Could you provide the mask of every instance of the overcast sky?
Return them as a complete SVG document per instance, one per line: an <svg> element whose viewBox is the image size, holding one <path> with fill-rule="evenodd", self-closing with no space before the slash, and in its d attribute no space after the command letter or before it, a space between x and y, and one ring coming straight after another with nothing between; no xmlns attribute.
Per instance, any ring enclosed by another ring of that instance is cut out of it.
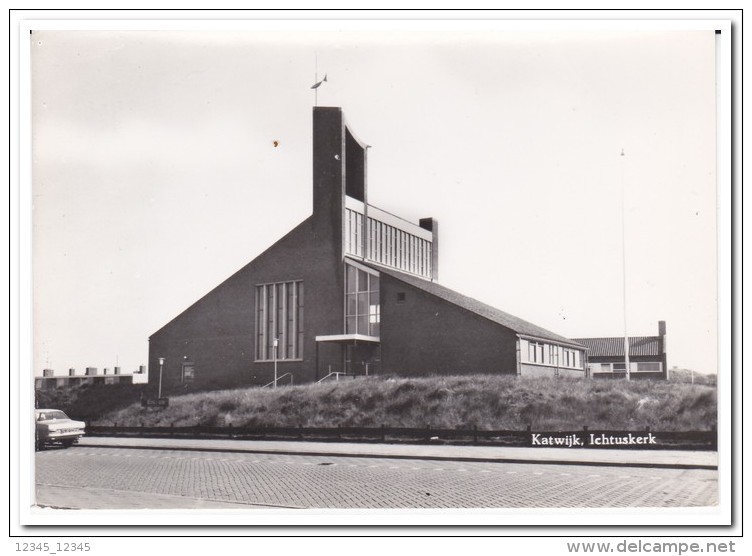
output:
<svg viewBox="0 0 752 556"><path fill-rule="evenodd" d="M372 204L412 220L433 215L440 223L440 283L567 337L623 335L621 191L625 190L628 334L656 335L658 320L667 320L669 365L716 373L716 250L715 57L713 32L551 32L271 33L253 32L39 31L32 34L34 370L121 366L128 373L147 362L149 336L264 250L311 213L313 78L329 75L317 98L320 106L341 106L354 133L369 145L369 199Z"/></svg>

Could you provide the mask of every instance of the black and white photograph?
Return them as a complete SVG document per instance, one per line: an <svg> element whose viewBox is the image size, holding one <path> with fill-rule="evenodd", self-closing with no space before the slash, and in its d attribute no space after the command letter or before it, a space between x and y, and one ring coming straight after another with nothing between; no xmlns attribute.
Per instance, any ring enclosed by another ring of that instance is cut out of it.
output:
<svg viewBox="0 0 752 556"><path fill-rule="evenodd" d="M20 477L22 517L33 525L120 525L211 524L220 515L225 525L472 525L705 526L730 524L730 479L719 468L730 437L730 382L728 265L730 178L728 133L730 23L726 21L311 21L77 22L28 20L19 35L28 63L28 86L19 97L28 110L28 181L20 190L29 230L29 334L20 387L22 410L20 446L31 455Z"/></svg>

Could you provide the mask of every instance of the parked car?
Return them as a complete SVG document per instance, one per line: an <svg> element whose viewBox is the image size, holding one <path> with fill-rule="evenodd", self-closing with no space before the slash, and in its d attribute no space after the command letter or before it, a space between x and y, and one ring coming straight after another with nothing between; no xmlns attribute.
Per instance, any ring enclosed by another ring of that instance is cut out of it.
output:
<svg viewBox="0 0 752 556"><path fill-rule="evenodd" d="M80 421L76 421L69 418L63 411L55 409L35 409L35 450L42 450L46 445L58 443L67 448L77 442L79 438L85 434L85 423Z"/></svg>

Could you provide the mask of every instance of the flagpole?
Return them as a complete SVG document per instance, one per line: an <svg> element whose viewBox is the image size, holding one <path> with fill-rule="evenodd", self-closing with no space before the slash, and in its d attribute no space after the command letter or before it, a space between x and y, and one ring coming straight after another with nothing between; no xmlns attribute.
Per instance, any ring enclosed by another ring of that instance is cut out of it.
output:
<svg viewBox="0 0 752 556"><path fill-rule="evenodd" d="M620 156L621 162L620 166L621 196L622 228L622 266L623 274L622 278L623 288L623 309L624 331L624 346L625 374L626 381L630 381L630 373L629 340L627 330L627 315L626 280L626 256L625 223L626 219L625 212L625 201L624 166L625 154L623 148Z"/></svg>

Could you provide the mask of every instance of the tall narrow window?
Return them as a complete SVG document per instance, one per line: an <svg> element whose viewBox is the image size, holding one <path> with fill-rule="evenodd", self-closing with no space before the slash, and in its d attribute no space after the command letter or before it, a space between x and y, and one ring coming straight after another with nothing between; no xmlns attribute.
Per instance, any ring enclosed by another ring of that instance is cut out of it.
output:
<svg viewBox="0 0 752 556"><path fill-rule="evenodd" d="M398 267L400 258L399 239L399 230L393 227L392 232L393 241L392 239L393 257L393 266Z"/></svg>
<svg viewBox="0 0 752 556"><path fill-rule="evenodd" d="M364 223L364 219L363 215L350 209L345 209L345 228L344 247L346 252L358 256L362 256L364 252L364 240L365 234Z"/></svg>
<svg viewBox="0 0 752 556"><path fill-rule="evenodd" d="M276 359L282 360L289 359L301 359L303 351L303 281L290 281L256 286L256 360L260 361ZM274 343L277 338L276 354Z"/></svg>
<svg viewBox="0 0 752 556"><path fill-rule="evenodd" d="M358 213L354 213L355 221L355 225L354 244L352 252L357 255L362 255L362 238L363 220L363 216Z"/></svg>
<svg viewBox="0 0 752 556"><path fill-rule="evenodd" d="M379 336L380 332L380 325L379 276L377 275L369 275L369 309L368 330L370 336Z"/></svg>
<svg viewBox="0 0 752 556"><path fill-rule="evenodd" d="M352 211L346 208L345 213L345 250L348 254L352 252L352 242L351 238L352 230L352 222L351 224Z"/></svg>
<svg viewBox="0 0 752 556"><path fill-rule="evenodd" d="M379 277L376 273L367 272L346 263L345 268L345 333L350 334L358 334L370 336L378 336L380 331Z"/></svg>
<svg viewBox="0 0 752 556"><path fill-rule="evenodd" d="M411 272L415 273L419 272L417 265L417 244L418 238L411 235L410 238L410 251L409 255L410 259Z"/></svg>

